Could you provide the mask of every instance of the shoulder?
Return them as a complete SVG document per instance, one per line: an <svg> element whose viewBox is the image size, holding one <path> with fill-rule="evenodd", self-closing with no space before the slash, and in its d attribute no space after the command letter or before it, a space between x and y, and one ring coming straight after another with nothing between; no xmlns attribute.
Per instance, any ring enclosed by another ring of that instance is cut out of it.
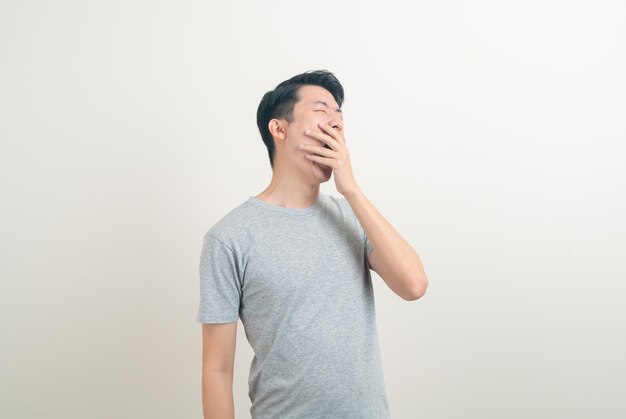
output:
<svg viewBox="0 0 626 419"><path fill-rule="evenodd" d="M347 200L342 196L324 195L325 203L324 201L325 206L330 212L334 213L335 218L342 221L343 223L359 230L363 229L362 228L352 208Z"/></svg>
<svg viewBox="0 0 626 419"><path fill-rule="evenodd" d="M205 242L209 238L213 238L230 247L231 247L238 241L241 234L246 228L246 224L251 222L254 215L254 211L247 200L232 209L225 214L206 231L204 235Z"/></svg>
<svg viewBox="0 0 626 419"><path fill-rule="evenodd" d="M320 198L324 199L326 207L333 211L342 214L343 218L347 220L352 219L356 217L348 201L342 196L336 196L323 194L320 194Z"/></svg>

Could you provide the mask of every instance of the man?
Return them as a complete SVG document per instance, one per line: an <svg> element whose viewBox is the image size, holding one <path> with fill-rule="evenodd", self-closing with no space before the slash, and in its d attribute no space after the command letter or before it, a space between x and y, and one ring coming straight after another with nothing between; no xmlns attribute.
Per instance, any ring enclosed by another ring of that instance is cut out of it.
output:
<svg viewBox="0 0 626 419"><path fill-rule="evenodd" d="M241 318L247 338L255 354L249 373L250 411L253 419L330 418L361 418L382 419L390 417L379 351L370 268L376 271L392 291L408 302L424 295L428 281L417 253L380 214L360 189L354 177L344 132L341 107L344 97L343 87L331 72L322 70L303 73L281 83L263 97L257 111L257 124L267 149L273 173L271 181L265 190L230 211L205 234L200 261L201 297L197 320L202 323L203 346L202 397L205 418L225 419L235 417L232 389L237 320ZM333 175L337 191L344 197L320 194L319 186Z"/></svg>

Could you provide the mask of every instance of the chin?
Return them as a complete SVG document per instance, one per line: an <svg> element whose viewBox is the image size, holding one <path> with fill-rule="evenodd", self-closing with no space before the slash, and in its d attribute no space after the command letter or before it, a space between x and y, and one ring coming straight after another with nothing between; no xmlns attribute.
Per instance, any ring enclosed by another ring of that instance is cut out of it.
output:
<svg viewBox="0 0 626 419"><path fill-rule="evenodd" d="M318 165L316 162L311 162L314 174L316 175L316 178L320 179L322 183L326 182L331 178L332 174L332 170L330 169L326 169L325 166Z"/></svg>
<svg viewBox="0 0 626 419"><path fill-rule="evenodd" d="M319 183L321 184L324 183L328 182L330 180L330 176L327 178L325 178L321 179Z"/></svg>

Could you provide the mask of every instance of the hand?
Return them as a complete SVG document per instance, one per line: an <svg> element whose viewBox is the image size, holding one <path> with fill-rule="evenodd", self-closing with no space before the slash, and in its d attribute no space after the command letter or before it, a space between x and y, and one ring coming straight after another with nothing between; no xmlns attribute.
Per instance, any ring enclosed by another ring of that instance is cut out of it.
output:
<svg viewBox="0 0 626 419"><path fill-rule="evenodd" d="M300 144L300 148L315 154L307 154L306 157L318 163L332 168L334 175L334 179L337 191L343 195L350 193L358 189L357 184L352 171L348 148L341 132L330 125L331 124L317 124L326 134L314 132L306 129L305 134L322 141L328 145L331 149L326 148L322 146L317 146L305 144Z"/></svg>

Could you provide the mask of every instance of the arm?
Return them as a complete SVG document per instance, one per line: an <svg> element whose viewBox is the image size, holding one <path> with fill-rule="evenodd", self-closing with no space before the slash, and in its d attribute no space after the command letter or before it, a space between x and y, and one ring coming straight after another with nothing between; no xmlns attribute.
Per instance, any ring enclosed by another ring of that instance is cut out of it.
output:
<svg viewBox="0 0 626 419"><path fill-rule="evenodd" d="M236 344L236 338L237 322L213 324L202 323L202 330L203 349L202 356L202 399L204 419L234 419L234 403L232 387L233 383L234 359Z"/></svg>
<svg viewBox="0 0 626 419"><path fill-rule="evenodd" d="M308 154L307 158L332 168L337 191L343 195L349 203L363 228L374 249L367 259L371 267L379 274L389 287L393 291L402 298L410 301L420 298L424 293L428 284L428 280L419 257L415 251L383 217L365 196L357 185L352 170L349 153L343 133L343 124L318 123L324 133L312 132L308 130L304 133L325 142L330 148L304 144L300 147L314 154Z"/></svg>
<svg viewBox="0 0 626 419"><path fill-rule="evenodd" d="M370 267L378 273L392 291L405 300L410 301L420 298L425 292L428 285L428 280L419 256L406 240L392 227L367 198L358 187L351 191L343 194L349 203L363 228L374 250L370 254L368 260Z"/></svg>

